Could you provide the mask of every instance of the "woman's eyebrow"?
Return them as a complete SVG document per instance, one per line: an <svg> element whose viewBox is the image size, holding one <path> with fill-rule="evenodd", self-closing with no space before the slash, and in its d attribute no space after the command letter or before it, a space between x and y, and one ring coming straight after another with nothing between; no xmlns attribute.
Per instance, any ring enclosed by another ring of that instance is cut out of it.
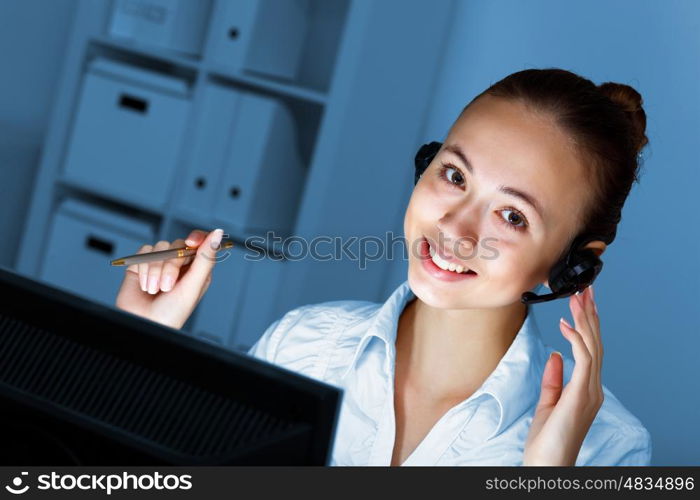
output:
<svg viewBox="0 0 700 500"><path fill-rule="evenodd" d="M520 199L531 206L542 219L543 217L543 211L540 203L531 195L518 189L512 187L501 185L498 190L503 193ZM448 144L444 149L454 154L459 158L461 162L471 175L474 175L474 167L458 144Z"/></svg>

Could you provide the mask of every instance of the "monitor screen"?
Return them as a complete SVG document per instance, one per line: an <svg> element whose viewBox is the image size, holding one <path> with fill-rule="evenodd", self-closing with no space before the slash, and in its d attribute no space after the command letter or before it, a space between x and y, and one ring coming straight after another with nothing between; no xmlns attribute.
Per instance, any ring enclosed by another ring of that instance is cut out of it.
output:
<svg viewBox="0 0 700 500"><path fill-rule="evenodd" d="M122 310L94 302L0 267L0 438L1 465L328 465L342 396L342 389L245 354L226 350Z"/></svg>

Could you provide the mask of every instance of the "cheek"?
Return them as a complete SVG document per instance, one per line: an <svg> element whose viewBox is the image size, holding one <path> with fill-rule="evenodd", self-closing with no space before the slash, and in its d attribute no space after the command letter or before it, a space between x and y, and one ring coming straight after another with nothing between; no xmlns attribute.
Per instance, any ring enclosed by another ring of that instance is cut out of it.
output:
<svg viewBox="0 0 700 500"><path fill-rule="evenodd" d="M404 218L404 234L408 237L410 227L416 222L415 217L417 201L415 191L409 200L409 201L406 207Z"/></svg>
<svg viewBox="0 0 700 500"><path fill-rule="evenodd" d="M410 198L405 212L404 223L404 231L413 225L422 221L434 221L441 216L442 204L441 198L435 193L426 180L424 184L419 183L414 189Z"/></svg>
<svg viewBox="0 0 700 500"><path fill-rule="evenodd" d="M489 259L487 261L488 274L491 281L497 282L504 287L520 290L524 283L530 282L537 273L538 266L537 251L523 244L516 241L505 241L501 240L496 243L490 243Z"/></svg>
<svg viewBox="0 0 700 500"><path fill-rule="evenodd" d="M442 217L449 208L452 201L447 194L439 189L435 182L429 179L425 179L423 184L417 185L412 194L409 204L410 211L414 220L420 219L427 221L435 221Z"/></svg>

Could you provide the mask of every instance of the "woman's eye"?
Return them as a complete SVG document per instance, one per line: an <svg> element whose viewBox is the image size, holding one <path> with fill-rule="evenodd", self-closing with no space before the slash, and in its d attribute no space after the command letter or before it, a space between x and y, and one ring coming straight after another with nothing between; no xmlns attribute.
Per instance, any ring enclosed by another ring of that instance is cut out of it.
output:
<svg viewBox="0 0 700 500"><path fill-rule="evenodd" d="M513 208L509 208L499 211L502 213L509 213L504 217L502 216L498 218L505 226L512 230L521 231L526 230L529 225L524 215L519 211ZM461 188L465 180L459 169L452 165L448 164L442 164L438 170L438 177L449 184L454 187Z"/></svg>
<svg viewBox="0 0 700 500"><path fill-rule="evenodd" d="M522 214L517 211L513 209L505 209L500 212L503 213L507 213L506 217L501 217L505 225L515 230L519 230L527 228L527 222Z"/></svg>
<svg viewBox="0 0 700 500"><path fill-rule="evenodd" d="M460 171L456 168L450 165L442 165L439 170L438 176L447 182L456 186L460 186L464 181L464 179Z"/></svg>

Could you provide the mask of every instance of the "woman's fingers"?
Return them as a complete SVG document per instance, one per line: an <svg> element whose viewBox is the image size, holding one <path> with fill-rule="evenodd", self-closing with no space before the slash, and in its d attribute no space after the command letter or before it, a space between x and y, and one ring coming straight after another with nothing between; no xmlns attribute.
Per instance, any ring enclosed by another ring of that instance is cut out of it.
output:
<svg viewBox="0 0 700 500"><path fill-rule="evenodd" d="M140 287L141 287L142 291L147 292L148 288L147 287L148 273L149 263L144 263L136 264L138 271ZM147 253L151 252L153 248L152 245L145 244L141 248L137 253L138 254Z"/></svg>
<svg viewBox="0 0 700 500"><path fill-rule="evenodd" d="M593 303L593 315L595 323L597 328L598 333L597 337L599 348L598 358L599 368L599 373L602 372L602 368L604 353L602 338L600 331L600 318L598 314L598 309L594 299L594 292L591 286L591 300Z"/></svg>
<svg viewBox="0 0 700 500"><path fill-rule="evenodd" d="M185 238L184 243L186 246L191 247L198 248L206 238L209 232L203 230L195 229ZM195 260L196 254L185 257L182 263L180 270L181 275L184 268L186 270L192 263ZM182 241L181 239L176 241Z"/></svg>
<svg viewBox="0 0 700 500"><path fill-rule="evenodd" d="M221 247L221 241L223 234L223 229L217 229L209 233L198 248L195 258L188 272L182 277L182 281L186 284L188 288L199 291L203 288L217 260L217 252Z"/></svg>
<svg viewBox="0 0 700 500"><path fill-rule="evenodd" d="M571 295L569 304L576 323L574 330L584 346L588 356L582 356L583 362L587 365L584 370L576 371L580 362L577 358L574 373L578 377L577 384L583 384L587 382L585 386L589 397L597 400L602 394L601 380L602 354L602 342L600 336L599 319L591 296L592 289L589 285L580 295ZM570 340L577 340L573 336Z"/></svg>
<svg viewBox="0 0 700 500"><path fill-rule="evenodd" d="M596 332L596 338L598 346L598 367L599 373L602 369L603 351L603 346L602 339L600 331L600 318L598 314L597 304L595 303L594 296L594 289L591 285L590 290L589 298L591 305L591 316Z"/></svg>
<svg viewBox="0 0 700 500"><path fill-rule="evenodd" d="M178 257L162 261L162 268L160 276L159 289L162 291L167 292L171 290L175 284L180 274L181 267L186 263L188 257ZM170 244L169 248L182 248L186 246L184 239L176 239Z"/></svg>
<svg viewBox="0 0 700 500"><path fill-rule="evenodd" d="M160 284L160 278L163 265L163 261L153 261L149 263L147 287L149 294L157 294ZM170 249L170 242L162 240L154 244L153 251L160 251Z"/></svg>
<svg viewBox="0 0 700 500"><path fill-rule="evenodd" d="M600 372L602 365L602 343L600 337L599 321L594 306L592 295L593 288L592 285L584 290L582 294L576 296L578 300L578 307L582 310L587 322L588 327L581 331L585 341L592 353L594 360L594 370L592 378L592 390L596 390L600 383Z"/></svg>
<svg viewBox="0 0 700 500"><path fill-rule="evenodd" d="M560 320L560 328L565 337L572 345L572 349L574 356L575 366L569 384L573 384L578 387L588 390L590 379L590 372L593 358L580 333L575 329Z"/></svg>
<svg viewBox="0 0 700 500"><path fill-rule="evenodd" d="M209 233L209 232L197 229L195 229L189 234L185 241L188 246L192 246L196 247L199 246Z"/></svg>
<svg viewBox="0 0 700 500"><path fill-rule="evenodd" d="M128 267L127 271L138 273L140 286L143 291L155 295L159 290L166 291L171 291L183 270L192 264L196 255L184 257L136 264ZM176 239L171 243L164 240L158 242L154 245L145 244L139 249L138 254L184 247L199 247L210 233L206 231L195 229L184 239Z"/></svg>
<svg viewBox="0 0 700 500"><path fill-rule="evenodd" d="M586 289L586 302L589 318L590 325L591 323L593 340L597 350L595 359L596 363L595 380L595 385L594 389L602 395L601 375L603 355L603 348L600 330L600 319L598 315L597 308L594 299L594 289L592 285Z"/></svg>
<svg viewBox="0 0 700 500"><path fill-rule="evenodd" d="M575 294L570 297L569 306L575 322L574 327L582 336L586 345L592 356L596 356L597 348L591 335L591 326L585 304L583 298L583 296L587 294L587 288L581 295Z"/></svg>
<svg viewBox="0 0 700 500"><path fill-rule="evenodd" d="M563 387L563 359L561 353L557 354L552 353L546 363L542 379L541 388L541 393L539 405L545 407L554 407L560 398Z"/></svg>

